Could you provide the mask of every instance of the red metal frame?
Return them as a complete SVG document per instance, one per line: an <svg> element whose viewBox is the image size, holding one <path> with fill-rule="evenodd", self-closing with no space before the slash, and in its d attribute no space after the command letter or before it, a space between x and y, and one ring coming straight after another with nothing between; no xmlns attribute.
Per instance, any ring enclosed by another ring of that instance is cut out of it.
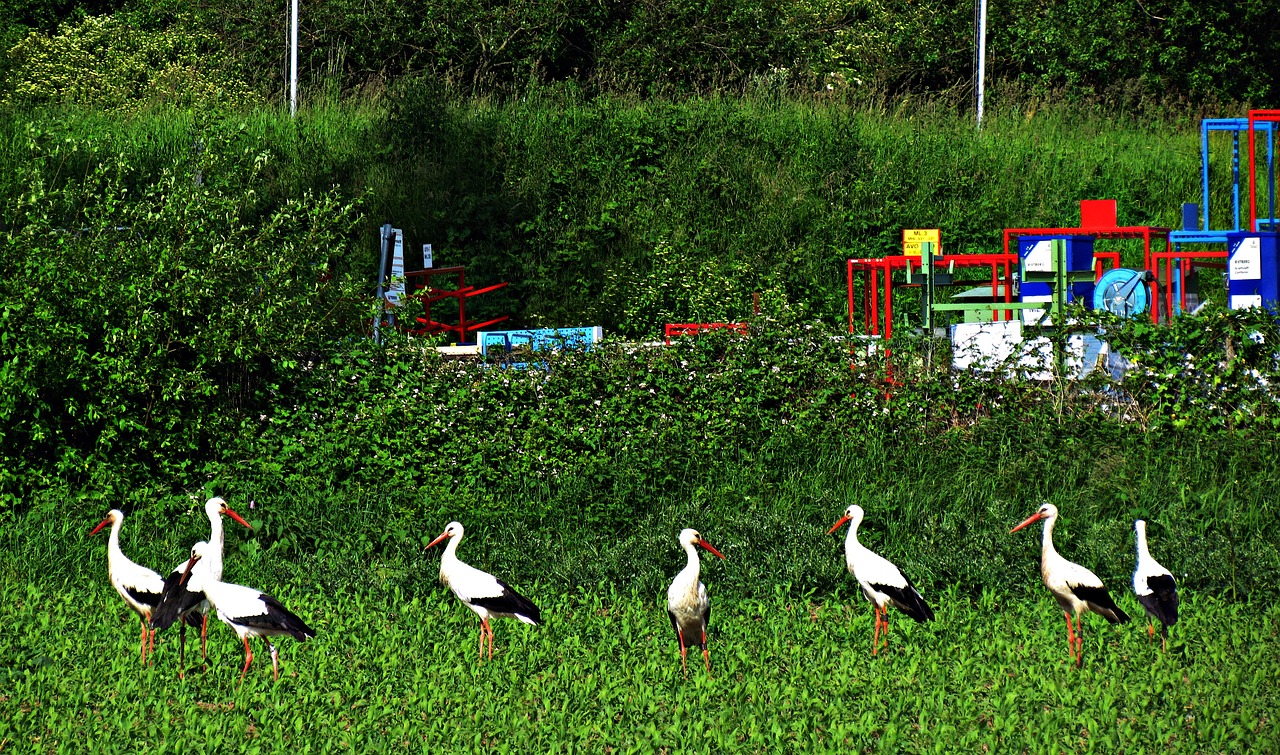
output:
<svg viewBox="0 0 1280 755"><path fill-rule="evenodd" d="M1161 262L1163 262L1164 314L1167 321L1173 317L1174 310L1173 293L1173 263L1177 261L1181 276L1182 284L1179 290L1179 309L1186 311L1186 283L1188 275L1196 267L1207 267L1225 270L1228 252L1224 250L1173 250L1171 244L1162 252L1152 252L1149 256L1149 268L1156 280L1151 284L1158 287L1161 283ZM1152 299L1153 322L1158 322L1160 300Z"/></svg>
<svg viewBox="0 0 1280 755"><path fill-rule="evenodd" d="M1248 228L1251 232L1257 230L1256 154L1254 128L1257 121L1270 122L1280 124L1280 110L1251 110L1248 114L1249 189L1250 193L1250 222ZM1268 190L1275 190L1270 186Z"/></svg>
<svg viewBox="0 0 1280 755"><path fill-rule="evenodd" d="M883 316L885 338L891 337L893 289L892 274L895 270L909 271L921 267L920 257L893 255L884 257L848 259L846 265L848 294L849 332L854 333L854 272L868 273L868 282L863 287L864 328L869 335L880 335L880 321ZM1011 303L1013 268L1018 264L1017 255L997 254L954 254L934 257L934 266L948 269L953 268L990 267L993 297L997 295L1001 279L1005 282L1004 301ZM1002 311L1006 320L1012 317L1011 310L993 310L993 320L999 320ZM879 298L883 284L883 307Z"/></svg>
<svg viewBox="0 0 1280 755"><path fill-rule="evenodd" d="M423 326L416 328L406 328L406 332L416 335L430 333L447 332L458 334L459 344L467 342L469 333L509 319L506 315L478 323L467 322L466 313L466 299L506 287L509 283L503 282L479 288L465 284L465 266L452 266L419 270L405 273L406 283L422 278L422 282L413 287L406 295L419 300L424 308L423 316L415 318ZM460 321L455 325L438 322L431 318L431 303L451 298L457 301ZM455 289L437 288L431 284L436 275L456 275Z"/></svg>
<svg viewBox="0 0 1280 755"><path fill-rule="evenodd" d="M665 343L670 346L671 338L695 335L713 330L726 329L735 331L744 335L748 334L748 325L744 323L718 323L669 323L665 325Z"/></svg>
<svg viewBox="0 0 1280 755"><path fill-rule="evenodd" d="M1011 238L1026 235L1057 235L1090 236L1103 239L1143 239L1144 268L1154 273L1153 240L1163 239L1165 251L1170 250L1169 228L1146 226L1117 226L1115 200L1081 200L1081 226L1072 228L1008 228L1004 230L1004 252L1009 254ZM1149 283L1149 297L1152 303L1151 312L1152 323L1157 323L1159 314L1158 280L1154 277ZM1114 268L1119 266L1119 256L1117 252L1095 252L1095 266L1099 276L1102 270L1096 260L1106 254L1115 254Z"/></svg>

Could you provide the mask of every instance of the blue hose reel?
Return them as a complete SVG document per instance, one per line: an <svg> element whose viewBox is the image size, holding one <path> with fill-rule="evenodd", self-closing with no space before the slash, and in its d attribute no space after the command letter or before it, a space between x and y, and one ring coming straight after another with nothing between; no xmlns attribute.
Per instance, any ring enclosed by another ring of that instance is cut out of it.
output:
<svg viewBox="0 0 1280 755"><path fill-rule="evenodd" d="M1149 273L1123 268L1115 268L1105 272L1098 281L1093 292L1093 308L1107 311L1121 317L1132 318L1146 312L1149 305L1147 288L1145 284L1149 278Z"/></svg>

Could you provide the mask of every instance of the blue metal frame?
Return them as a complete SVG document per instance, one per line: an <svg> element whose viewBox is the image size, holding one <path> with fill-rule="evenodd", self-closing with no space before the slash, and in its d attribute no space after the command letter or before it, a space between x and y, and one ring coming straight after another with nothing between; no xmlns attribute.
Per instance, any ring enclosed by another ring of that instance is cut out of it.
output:
<svg viewBox="0 0 1280 755"><path fill-rule="evenodd" d="M1174 243L1226 243L1226 232L1241 230L1240 179L1240 135L1248 131L1248 118L1213 118L1201 120L1202 193L1200 230L1184 228L1170 233L1170 241ZM1211 214L1209 178L1210 152L1209 147L1209 134L1213 131L1224 131L1232 133L1232 188L1233 222L1230 229L1212 229L1210 220ZM1259 218L1259 229L1264 224L1275 224L1275 166L1275 146L1276 122L1259 122L1254 123L1254 132L1266 132L1270 211L1267 218Z"/></svg>

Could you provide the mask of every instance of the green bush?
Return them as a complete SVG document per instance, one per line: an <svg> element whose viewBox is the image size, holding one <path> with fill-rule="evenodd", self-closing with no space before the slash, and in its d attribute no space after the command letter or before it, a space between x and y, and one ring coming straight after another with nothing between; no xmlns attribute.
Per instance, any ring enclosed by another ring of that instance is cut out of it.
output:
<svg viewBox="0 0 1280 755"><path fill-rule="evenodd" d="M214 35L177 26L147 32L130 25L119 16L89 16L77 23L63 25L55 36L32 32L8 52L10 69L3 101L8 104L26 106L54 103L71 104L106 111L127 112L158 105L181 108L222 106L236 109L262 102L246 84L225 74L219 59L225 52L220 40Z"/></svg>

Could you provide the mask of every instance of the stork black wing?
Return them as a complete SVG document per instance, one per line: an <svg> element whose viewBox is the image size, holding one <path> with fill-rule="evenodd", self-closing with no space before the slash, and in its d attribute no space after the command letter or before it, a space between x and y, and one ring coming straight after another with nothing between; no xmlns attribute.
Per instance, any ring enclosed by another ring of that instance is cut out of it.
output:
<svg viewBox="0 0 1280 755"><path fill-rule="evenodd" d="M918 622L930 621L934 619L934 614L932 610L915 589L908 579L907 587L902 588L872 583L871 587L875 590L889 596L892 601L899 609Z"/></svg>
<svg viewBox="0 0 1280 755"><path fill-rule="evenodd" d="M146 591L131 587L126 587L125 592L135 601L154 610L160 600L161 595L157 593Z"/></svg>
<svg viewBox="0 0 1280 755"><path fill-rule="evenodd" d="M301 642L315 636L316 632L305 624L303 620L283 606L277 599L264 593L260 594L259 598L267 608L267 613L241 617L232 617L235 623L251 628L270 631L274 633L290 635Z"/></svg>
<svg viewBox="0 0 1280 755"><path fill-rule="evenodd" d="M183 570L174 570L165 580L163 591L157 605L153 610L150 624L152 628L162 630L172 625L179 617L189 613L204 599L203 593L189 591L184 584L180 584Z"/></svg>
<svg viewBox="0 0 1280 755"><path fill-rule="evenodd" d="M1140 602L1151 616L1161 622L1162 629L1177 623L1179 599L1176 590L1175 580L1169 575L1159 575L1147 578L1147 585L1152 590L1151 594L1144 596L1137 596Z"/></svg>
<svg viewBox="0 0 1280 755"><path fill-rule="evenodd" d="M1116 624L1128 622L1130 618L1124 611L1117 606L1105 587L1074 585L1069 587L1079 599L1088 603L1093 610L1102 615L1111 623Z"/></svg>
<svg viewBox="0 0 1280 755"><path fill-rule="evenodd" d="M541 624L540 611L536 605L501 581L497 581L502 590L501 595L481 598L471 598L470 603L495 613L516 615L524 617L530 620L535 624Z"/></svg>

